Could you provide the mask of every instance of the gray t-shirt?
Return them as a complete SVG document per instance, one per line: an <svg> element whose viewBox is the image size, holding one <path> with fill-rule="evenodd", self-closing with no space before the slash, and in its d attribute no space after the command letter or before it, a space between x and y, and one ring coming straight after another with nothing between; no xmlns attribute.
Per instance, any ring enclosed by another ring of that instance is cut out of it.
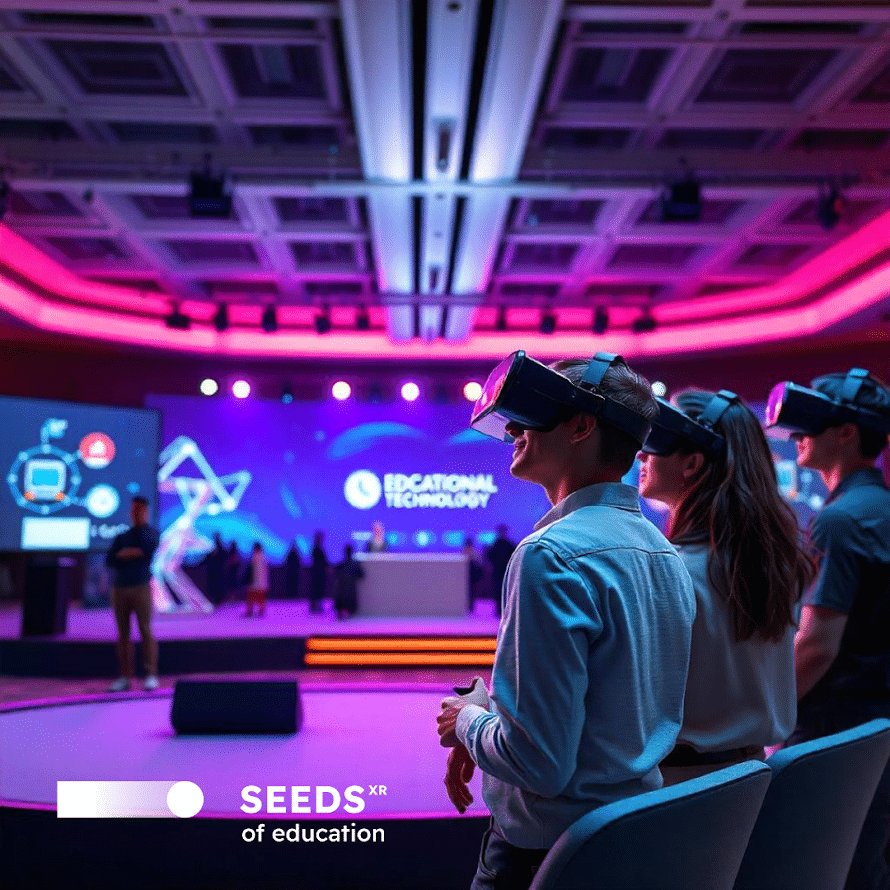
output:
<svg viewBox="0 0 890 890"><path fill-rule="evenodd" d="M711 588L707 574L708 546L703 544L677 546L678 551L692 579L696 600L696 616L693 626L690 662L685 697L683 723L678 742L689 745L702 752L728 750L752 745L769 746L784 741L794 729L796 717L796 691L794 661L794 626L789 626L780 642L768 642L757 634L742 643L735 640L733 616L725 599Z"/></svg>

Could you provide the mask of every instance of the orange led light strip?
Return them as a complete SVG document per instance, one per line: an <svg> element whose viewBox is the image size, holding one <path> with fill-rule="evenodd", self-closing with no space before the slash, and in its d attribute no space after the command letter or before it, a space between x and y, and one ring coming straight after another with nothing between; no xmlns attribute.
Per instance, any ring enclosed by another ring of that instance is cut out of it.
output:
<svg viewBox="0 0 890 890"><path fill-rule="evenodd" d="M390 653L380 652L355 653L345 652L328 652L315 654L307 653L304 659L305 665L437 665L492 665L494 660L493 653L481 653L477 655L470 653L422 653L394 652Z"/></svg>
<svg viewBox="0 0 890 890"><path fill-rule="evenodd" d="M374 638L308 638L306 645L308 651L340 651L344 650L359 651L410 651L433 650L483 651L494 652L497 643L494 638L477 639L465 638L418 639L406 638Z"/></svg>

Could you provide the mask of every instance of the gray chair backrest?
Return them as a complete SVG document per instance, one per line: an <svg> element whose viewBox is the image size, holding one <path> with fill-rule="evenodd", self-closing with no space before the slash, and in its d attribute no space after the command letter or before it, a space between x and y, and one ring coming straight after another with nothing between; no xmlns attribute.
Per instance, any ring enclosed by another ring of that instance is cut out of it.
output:
<svg viewBox="0 0 890 890"><path fill-rule="evenodd" d="M606 805L582 817L559 838L540 868L530 890L707 890L730 890L771 777L770 769L761 761L749 761L679 784Z"/></svg>
<svg viewBox="0 0 890 890"><path fill-rule="evenodd" d="M872 720L859 727L777 751L767 762L773 773L773 778L740 868L735 887L739 890L837 890L843 888L865 817L890 754L890 719Z"/></svg>

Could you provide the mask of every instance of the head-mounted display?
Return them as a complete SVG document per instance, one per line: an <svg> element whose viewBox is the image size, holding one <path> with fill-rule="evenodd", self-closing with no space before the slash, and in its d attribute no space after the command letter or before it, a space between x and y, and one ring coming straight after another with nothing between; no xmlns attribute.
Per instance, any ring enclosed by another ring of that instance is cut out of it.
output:
<svg viewBox="0 0 890 890"><path fill-rule="evenodd" d="M669 455L685 444L706 454L717 455L723 453L726 447L725 439L714 428L730 405L740 399L736 394L727 390L721 390L713 396L697 419L692 419L676 406L660 398L658 400L660 412L641 450L645 453L657 455Z"/></svg>
<svg viewBox="0 0 890 890"><path fill-rule="evenodd" d="M820 434L829 428L851 422L870 430L883 434L890 434L890 419L855 403L856 396L869 373L865 369L854 368L848 372L836 400L825 393L789 382L778 383L770 392L766 412L766 427L780 427L792 433L814 436Z"/></svg>
<svg viewBox="0 0 890 890"><path fill-rule="evenodd" d="M505 429L511 423L524 429L545 432L551 431L560 423L581 412L592 414L623 430L642 444L652 424L645 417L616 401L585 388L584 384L598 386L609 367L621 357L608 353L597 353L591 360L580 387L553 369L527 356L524 351L519 350L507 357L491 372L473 409L470 426L479 432L506 442L514 439Z"/></svg>

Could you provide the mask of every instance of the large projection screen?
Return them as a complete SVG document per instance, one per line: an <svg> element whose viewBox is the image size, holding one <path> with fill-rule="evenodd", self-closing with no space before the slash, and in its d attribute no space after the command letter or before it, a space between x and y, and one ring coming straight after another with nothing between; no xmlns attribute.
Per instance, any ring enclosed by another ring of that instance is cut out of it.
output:
<svg viewBox="0 0 890 890"><path fill-rule="evenodd" d="M5 473L0 494L0 551L106 551L115 535L130 526L129 507L132 495L144 495L155 508L161 419L157 410L125 408L0 396L0 465Z"/></svg>

